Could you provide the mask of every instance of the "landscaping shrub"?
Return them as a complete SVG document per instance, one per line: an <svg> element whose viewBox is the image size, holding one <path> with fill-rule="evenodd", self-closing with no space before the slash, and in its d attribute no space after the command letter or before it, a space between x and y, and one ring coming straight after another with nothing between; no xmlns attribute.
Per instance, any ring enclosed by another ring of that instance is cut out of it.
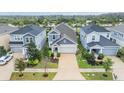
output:
<svg viewBox="0 0 124 93"><path fill-rule="evenodd" d="M54 53L51 53L51 58L54 58Z"/></svg>
<svg viewBox="0 0 124 93"><path fill-rule="evenodd" d="M118 57L124 62L124 47L122 48L119 50L118 49L117 56Z"/></svg>
<svg viewBox="0 0 124 93"><path fill-rule="evenodd" d="M88 64L95 65L95 57L93 53L90 54L89 52L86 56L86 61L87 59Z"/></svg>
<svg viewBox="0 0 124 93"><path fill-rule="evenodd" d="M28 65L34 66L38 64L39 62L37 59L33 61L33 60L28 61Z"/></svg>
<svg viewBox="0 0 124 93"><path fill-rule="evenodd" d="M98 56L98 59L101 60L105 57L104 56L101 52Z"/></svg>
<svg viewBox="0 0 124 93"><path fill-rule="evenodd" d="M44 77L48 77L48 73L44 73L43 76Z"/></svg>
<svg viewBox="0 0 124 93"><path fill-rule="evenodd" d="M57 53L57 57L60 57L60 53Z"/></svg>
<svg viewBox="0 0 124 93"><path fill-rule="evenodd" d="M0 46L0 57L6 55L7 52L3 46Z"/></svg>

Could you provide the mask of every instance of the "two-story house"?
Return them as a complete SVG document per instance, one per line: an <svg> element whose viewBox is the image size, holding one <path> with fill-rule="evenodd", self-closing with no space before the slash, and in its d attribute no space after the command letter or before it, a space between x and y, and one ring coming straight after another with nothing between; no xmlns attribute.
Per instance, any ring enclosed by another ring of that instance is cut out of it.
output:
<svg viewBox="0 0 124 93"><path fill-rule="evenodd" d="M119 45L115 43L110 40L111 32L102 27L98 26L95 24L92 24L88 25L84 27L81 28L80 35L80 40L82 44L85 48L89 50L90 53L93 51L98 54L101 53L103 53L105 55L116 55L119 48Z"/></svg>
<svg viewBox="0 0 124 93"><path fill-rule="evenodd" d="M122 47L124 47L124 24L122 24L112 27L107 28L110 32L111 30L111 38L110 39L114 42L115 42L121 46Z"/></svg>
<svg viewBox="0 0 124 93"><path fill-rule="evenodd" d="M77 44L76 35L76 31L68 25L64 23L60 23L62 24L57 25L53 30L48 33L48 40L49 46L52 50L52 52L67 53L74 53L75 54L77 50Z"/></svg>
<svg viewBox="0 0 124 93"><path fill-rule="evenodd" d="M46 30L45 32L44 28L34 25L29 25L24 27L22 28L21 28L18 30L11 33L10 34L10 42L9 42L11 50L14 52L18 52L23 53L24 56L26 56L27 50L27 43L28 45L31 41L32 42L36 45L37 49L38 49L40 50L43 46L46 40Z"/></svg>

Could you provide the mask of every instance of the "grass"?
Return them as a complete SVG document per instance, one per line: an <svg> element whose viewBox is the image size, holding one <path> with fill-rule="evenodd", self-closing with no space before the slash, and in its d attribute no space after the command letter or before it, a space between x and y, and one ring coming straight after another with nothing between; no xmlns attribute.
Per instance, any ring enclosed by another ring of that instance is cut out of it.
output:
<svg viewBox="0 0 124 93"><path fill-rule="evenodd" d="M110 72L84 72L80 73L85 77L86 80L113 80L112 73ZM104 73L105 75L106 73L107 77L103 76Z"/></svg>
<svg viewBox="0 0 124 93"><path fill-rule="evenodd" d="M80 54L77 55L77 60L79 68L103 68L103 66L93 66L87 63L87 61L82 58L80 58Z"/></svg>
<svg viewBox="0 0 124 93"><path fill-rule="evenodd" d="M43 72L24 72L22 77L19 77L19 72L13 72L11 76L11 79L9 80L52 80L54 77L56 73L54 72L52 72L48 73L48 77L43 77ZM32 74L35 73L35 75Z"/></svg>
<svg viewBox="0 0 124 93"><path fill-rule="evenodd" d="M45 61L44 60L40 62L35 66L30 67L32 68L44 68L45 66ZM47 62L47 68L58 68L58 63Z"/></svg>

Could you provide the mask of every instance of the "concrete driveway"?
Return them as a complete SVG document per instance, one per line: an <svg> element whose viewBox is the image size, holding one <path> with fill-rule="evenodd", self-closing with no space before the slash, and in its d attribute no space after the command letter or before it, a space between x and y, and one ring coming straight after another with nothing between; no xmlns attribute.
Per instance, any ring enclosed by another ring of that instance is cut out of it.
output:
<svg viewBox="0 0 124 93"><path fill-rule="evenodd" d="M11 61L6 64L7 65L0 66L0 80L10 80L11 75L14 70L14 63L16 58L21 58L22 56L22 54L20 53L15 53L13 54L14 56L12 60L9 60Z"/></svg>
<svg viewBox="0 0 124 93"><path fill-rule="evenodd" d="M118 58L114 56L109 56L109 58L111 58L114 63L112 67L113 68L113 72L116 76L117 74L117 80L124 80L124 62L123 62Z"/></svg>
<svg viewBox="0 0 124 93"><path fill-rule="evenodd" d="M85 80L85 79L80 73L77 63L76 56L73 54L61 54L61 56L59 60L58 72L57 73L53 80Z"/></svg>

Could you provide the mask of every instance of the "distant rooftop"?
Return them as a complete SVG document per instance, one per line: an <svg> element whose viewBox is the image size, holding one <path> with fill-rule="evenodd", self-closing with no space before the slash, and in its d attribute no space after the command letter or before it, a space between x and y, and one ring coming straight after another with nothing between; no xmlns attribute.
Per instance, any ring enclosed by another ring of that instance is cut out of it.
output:
<svg viewBox="0 0 124 93"><path fill-rule="evenodd" d="M8 33L18 30L18 27L13 27L9 26L6 24L0 24L0 34Z"/></svg>
<svg viewBox="0 0 124 93"><path fill-rule="evenodd" d="M21 28L18 30L11 33L12 34L24 34L29 33L33 35L39 35L37 34L41 33L41 31L45 30L41 27L34 25L29 25L27 26L26 26L22 28Z"/></svg>
<svg viewBox="0 0 124 93"><path fill-rule="evenodd" d="M116 26L110 27L107 29L111 31L112 30L124 33L124 24L121 24Z"/></svg>
<svg viewBox="0 0 124 93"><path fill-rule="evenodd" d="M94 31L99 32L111 32L109 31L103 27L99 26L95 24L90 24L86 26L81 28L86 34L88 34Z"/></svg>

